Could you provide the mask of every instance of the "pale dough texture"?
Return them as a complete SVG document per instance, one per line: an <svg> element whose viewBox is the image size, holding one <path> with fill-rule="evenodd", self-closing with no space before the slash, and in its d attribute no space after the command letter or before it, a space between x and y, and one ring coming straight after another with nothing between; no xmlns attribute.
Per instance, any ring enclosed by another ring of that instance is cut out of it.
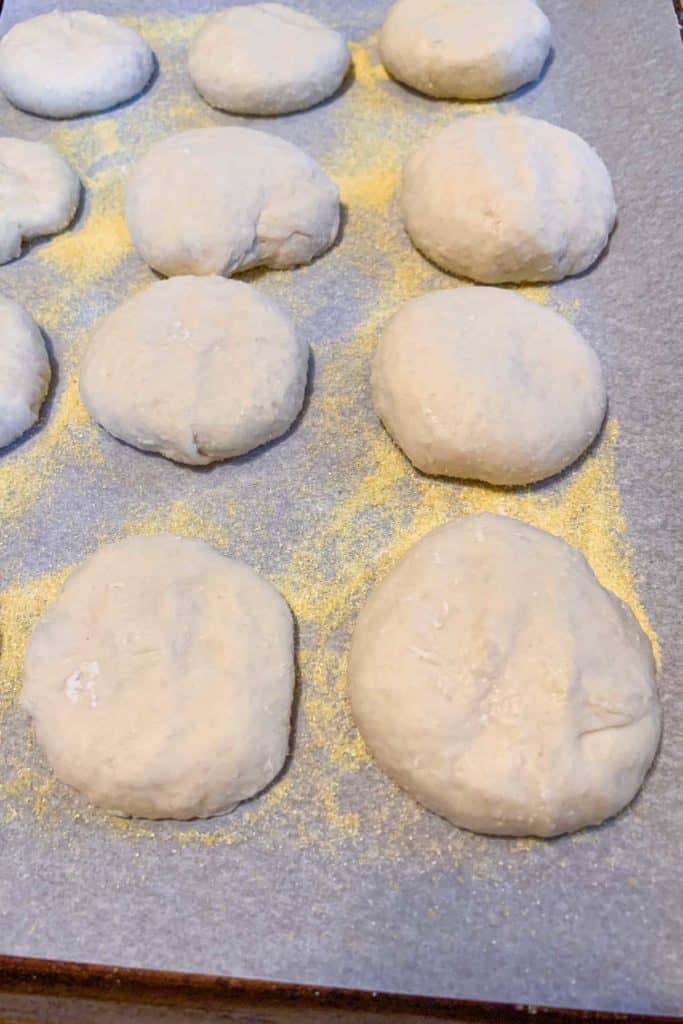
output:
<svg viewBox="0 0 683 1024"><path fill-rule="evenodd" d="M0 449L18 438L36 422L48 389L51 375L49 360L41 333L31 316L14 302L0 295Z"/></svg>
<svg viewBox="0 0 683 1024"><path fill-rule="evenodd" d="M536 79L544 66L551 45L551 31L548 19L533 0L397 0L389 10L382 27L379 44L382 61L393 77L426 94L439 98L486 99L508 93Z"/></svg>
<svg viewBox="0 0 683 1024"><path fill-rule="evenodd" d="M458 519L428 533L404 555L372 593L357 621L350 658L350 692L353 714L367 745L388 774L425 806L461 827L489 834L551 836L599 823L620 811L635 796L654 757L661 732L652 646L627 606L599 584L583 556L559 538L513 519L487 514Z"/></svg>
<svg viewBox="0 0 683 1024"><path fill-rule="evenodd" d="M334 243L339 228L339 194L336 186L308 155L294 145L274 135L241 127L217 127L189 131L166 138L154 145L131 172L126 191L126 215L131 236L144 261L165 276L180 274L232 274L261 264L278 270L310 262Z"/></svg>
<svg viewBox="0 0 683 1024"><path fill-rule="evenodd" d="M154 69L154 57L148 45L137 32L112 18L81 10L69 12L53 12L37 16L15 25L0 42L0 89L15 106L43 117L64 118L107 109L138 94L148 82Z"/></svg>
<svg viewBox="0 0 683 1024"><path fill-rule="evenodd" d="M406 302L387 325L374 356L372 376L374 406L385 427L415 466L426 473L481 480L496 484L526 484L549 477L571 464L592 442L605 416L606 392L597 354L563 316L505 289L471 286L432 292Z"/></svg>
<svg viewBox="0 0 683 1024"><path fill-rule="evenodd" d="M27 648L22 703L33 717L38 741L57 777L111 813L127 816L186 819L220 814L259 792L278 774L287 755L294 676L293 625L289 608L274 587L243 563L222 556L200 540L162 535L132 537L99 549L69 577L61 593L36 626Z"/></svg>
<svg viewBox="0 0 683 1024"><path fill-rule="evenodd" d="M22 240L59 232L70 223L77 208L80 194L80 179L70 165L52 145L9 137L0 137L0 265L20 256Z"/></svg>
<svg viewBox="0 0 683 1024"><path fill-rule="evenodd" d="M81 361L80 394L91 415L113 435L143 450L156 451L176 461L198 465L243 454L285 433L301 410L305 390L309 355L307 345L298 337L291 318L281 305L252 286L219 277L179 277L153 284L114 310L97 329Z"/></svg>
<svg viewBox="0 0 683 1024"><path fill-rule="evenodd" d="M244 115L277 115L309 108L333 94L341 83L349 64L349 53L343 37L311 16L280 3L258 3L250 6L236 5L208 17L190 47L188 69L194 85L207 102L217 108Z"/></svg>
<svg viewBox="0 0 683 1024"><path fill-rule="evenodd" d="M605 247L616 218L616 207L609 172L595 151L577 135L541 120L517 115L484 114L459 116L452 124L421 144L405 164L401 202L404 223L415 245L432 261L452 273L486 283L554 281L590 268Z"/></svg>

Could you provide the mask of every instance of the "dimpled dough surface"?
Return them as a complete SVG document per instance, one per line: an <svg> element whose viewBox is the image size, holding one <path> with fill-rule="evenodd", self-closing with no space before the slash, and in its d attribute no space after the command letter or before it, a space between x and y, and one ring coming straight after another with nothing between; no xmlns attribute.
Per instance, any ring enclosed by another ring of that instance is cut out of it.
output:
<svg viewBox="0 0 683 1024"><path fill-rule="evenodd" d="M379 46L384 65L393 76L423 93L440 98L483 99L495 97L514 90L538 77L548 56L551 34L549 21L533 0L398 0L389 10L382 27Z"/></svg>
<svg viewBox="0 0 683 1024"><path fill-rule="evenodd" d="M222 556L202 541L166 535L132 537L101 548L70 576L62 591L35 628L26 652L23 703L34 719L37 738L57 776L112 813L139 817L188 819L224 813L261 790L279 773L287 753L294 674L292 617L286 603L274 587L245 564Z"/></svg>
<svg viewBox="0 0 683 1024"><path fill-rule="evenodd" d="M597 153L578 135L536 118L516 115L472 115L457 116L453 123L422 143L408 160L404 168L401 202L403 221L413 242L431 261L454 274L485 283L554 281L580 273L592 265L605 247L616 219L616 208L610 175Z"/></svg>
<svg viewBox="0 0 683 1024"><path fill-rule="evenodd" d="M154 69L154 59L151 49L137 32L113 19L87 11L53 12L18 23L0 40L0 88L14 105L29 112L47 117L64 118L107 109L138 94L148 82Z"/></svg>
<svg viewBox="0 0 683 1024"><path fill-rule="evenodd" d="M219 127L194 130L171 136L155 144L131 171L126 192L126 216L132 238L143 259L161 274L230 274L260 265L280 269L310 262L333 244L339 228L339 190L315 162L298 147L273 135L241 127Z"/></svg>
<svg viewBox="0 0 683 1024"><path fill-rule="evenodd" d="M191 44L188 63L189 72L195 86L206 101L215 107L239 114L276 115L308 108L330 96L340 85L349 64L349 54L344 38L309 15L277 2L246 6L238 5L212 15L208 18Z"/></svg>
<svg viewBox="0 0 683 1024"><path fill-rule="evenodd" d="M372 593L358 619L353 638L349 670L352 711L362 735L381 766L416 799L460 827L491 834L552 836L598 823L620 811L634 797L654 757L660 734L660 715L651 645L628 607L600 585L582 555L559 538L513 519L487 514L457 519L428 533L404 555Z"/></svg>
<svg viewBox="0 0 683 1024"><path fill-rule="evenodd" d="M377 346L372 373L374 406L386 428L414 464L425 473L481 480L496 484L525 484L551 476L572 463L591 444L605 415L606 393L599 361L591 347L563 316L505 289L477 287L438 290L410 300L390 320Z"/></svg>
<svg viewBox="0 0 683 1024"><path fill-rule="evenodd" d="M41 333L34 321L22 308L12 301L0 295L0 449L19 437L36 422L49 385L51 373L48 357Z"/></svg>
<svg viewBox="0 0 683 1024"><path fill-rule="evenodd" d="M0 140L0 265L20 256L22 240L59 232L71 222L78 204L80 192L80 180L71 166L51 144L3 136Z"/></svg>
<svg viewBox="0 0 683 1024"><path fill-rule="evenodd" d="M139 448L160 453L176 461L198 465L243 454L285 433L301 410L307 378L308 346L298 338L292 319L279 302L247 284L216 277L179 277L153 284L113 311L97 329L81 361L80 394L91 415L113 435Z"/></svg>

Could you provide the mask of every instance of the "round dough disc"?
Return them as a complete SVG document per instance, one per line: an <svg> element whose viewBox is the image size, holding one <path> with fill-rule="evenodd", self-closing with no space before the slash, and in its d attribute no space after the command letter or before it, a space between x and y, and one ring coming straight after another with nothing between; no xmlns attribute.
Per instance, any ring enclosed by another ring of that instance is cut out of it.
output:
<svg viewBox="0 0 683 1024"><path fill-rule="evenodd" d="M453 123L422 144L407 161L403 174L402 211L405 226L414 244L431 260L452 273L486 283L558 280L584 271L594 263L606 245L617 214L610 175L596 152L579 136L541 120L513 114L486 114L459 116Z"/></svg>
<svg viewBox="0 0 683 1024"><path fill-rule="evenodd" d="M187 131L161 140L133 167L126 190L126 217L133 241L144 261L162 274L231 274L261 265L278 270L310 262L333 244L339 228L339 195L337 187L308 155L292 144L276 136L241 127L219 127Z"/></svg>
<svg viewBox="0 0 683 1024"><path fill-rule="evenodd" d="M242 562L224 557L200 540L163 535L134 537L100 548L70 576L58 598L36 626L27 649L22 704L33 716L38 740L58 778L110 812L126 816L186 819L221 814L263 789L279 772L287 755L294 674L292 617L286 603L273 586Z"/></svg>
<svg viewBox="0 0 683 1024"><path fill-rule="evenodd" d="M563 316L505 289L470 286L432 292L406 302L385 328L374 358L372 378L375 409L393 438L414 464L423 472L506 485L526 484L552 476L576 460L595 438L605 413L606 395L600 364L594 351Z"/></svg>
<svg viewBox="0 0 683 1024"><path fill-rule="evenodd" d="M628 607L600 585L582 555L559 538L513 519L486 513L453 521L427 534L404 555L372 593L359 618L353 638L350 662L350 694L353 713L364 740L385 771L425 806L461 827L489 834L551 836L599 823L619 811L633 799L655 755L661 729L651 645Z"/></svg>
<svg viewBox="0 0 683 1024"><path fill-rule="evenodd" d="M212 15L205 22L190 46L188 69L194 85L207 102L217 108L244 115L277 115L309 108L333 94L341 84L349 64L349 53L343 37L310 16L280 3L258 3L251 6L238 5Z"/></svg>
<svg viewBox="0 0 683 1024"><path fill-rule="evenodd" d="M41 333L31 316L18 305L4 296L0 296L0 448L5 447L23 434L37 421L41 407L48 390L51 374L49 360Z"/></svg>
<svg viewBox="0 0 683 1024"><path fill-rule="evenodd" d="M547 60L551 42L550 23L534 0L397 0L389 10L381 31L379 44L382 61L393 77L426 94L439 98L488 99L513 91L537 78Z"/></svg>
<svg viewBox="0 0 683 1024"><path fill-rule="evenodd" d="M107 109L138 94L150 80L154 67L152 50L136 31L111 18L81 10L70 12L53 12L37 16L15 25L0 42L0 89L15 106L43 117L64 118Z"/></svg>
<svg viewBox="0 0 683 1024"><path fill-rule="evenodd" d="M71 222L77 208L80 194L80 179L70 165L52 145L3 136L0 140L0 265L20 256L22 240L59 232Z"/></svg>
<svg viewBox="0 0 683 1024"><path fill-rule="evenodd" d="M83 357L80 370L80 394L91 416L113 435L141 449L158 452L179 462L199 465L243 454L285 433L301 410L307 378L308 348L298 337L289 314L274 300L249 285L216 277L181 277L155 283L115 309L97 329Z"/></svg>

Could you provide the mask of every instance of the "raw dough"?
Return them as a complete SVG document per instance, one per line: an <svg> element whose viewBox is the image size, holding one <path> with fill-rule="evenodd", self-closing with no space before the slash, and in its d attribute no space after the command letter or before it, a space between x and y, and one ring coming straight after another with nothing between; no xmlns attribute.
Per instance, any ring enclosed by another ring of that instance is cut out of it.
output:
<svg viewBox="0 0 683 1024"><path fill-rule="evenodd" d="M243 454L285 433L301 410L307 377L308 347L298 337L290 316L279 303L249 285L216 277L181 277L155 283L114 310L96 331L81 361L80 394L91 415L112 434L141 449L156 451L176 461L198 465Z"/></svg>
<svg viewBox="0 0 683 1024"><path fill-rule="evenodd" d="M508 290L473 286L431 292L405 303L385 328L374 358L372 379L375 410L394 439L416 466L426 473L487 481L494 484L525 484L551 476L572 463L592 442L604 417L606 395L600 364L592 348L564 317Z"/></svg>
<svg viewBox="0 0 683 1024"><path fill-rule="evenodd" d="M63 118L107 109L138 94L148 82L154 69L154 57L148 45L136 31L111 18L81 10L69 12L53 12L37 16L15 25L0 42L0 88L13 105L44 117Z"/></svg>
<svg viewBox="0 0 683 1024"><path fill-rule="evenodd" d="M0 140L0 265L20 256L22 239L30 239L43 235L59 232L70 223L77 208L80 194L80 179L66 160L49 144L2 136Z"/></svg>
<svg viewBox="0 0 683 1024"><path fill-rule="evenodd" d="M548 56L551 40L550 23L534 0L397 0L389 10L381 31L379 44L382 61L393 77L426 94L440 98L489 99L512 91L538 78Z"/></svg>
<svg viewBox="0 0 683 1024"><path fill-rule="evenodd" d="M190 46L188 69L194 85L208 103L217 108L244 115L276 115L309 108L333 94L341 83L349 64L348 49L342 36L309 15L278 3L258 3L251 6L235 6L211 15L205 22Z"/></svg>
<svg viewBox="0 0 683 1024"><path fill-rule="evenodd" d="M279 772L287 755L294 673L292 618L286 603L274 587L245 564L222 556L200 540L163 535L131 538L100 548L69 577L62 591L35 628L26 652L23 705L34 718L38 741L57 776L112 813L128 816L184 819L222 814L263 789Z"/></svg>
<svg viewBox="0 0 683 1024"><path fill-rule="evenodd" d="M526 281L554 281L583 271L593 264L606 245L617 215L610 175L595 151L579 136L538 119L515 115L461 115L451 125L423 143L407 161L403 174L402 209L405 226L415 245L430 259L452 273L487 283Z"/></svg>
<svg viewBox="0 0 683 1024"><path fill-rule="evenodd" d="M18 438L36 422L49 385L51 374L49 360L41 333L31 316L18 305L4 296L0 296L0 449Z"/></svg>
<svg viewBox="0 0 683 1024"><path fill-rule="evenodd" d="M143 259L161 274L230 274L260 265L280 269L310 262L334 243L339 227L339 190L315 162L299 148L274 135L239 127L217 127L183 132L156 143L132 170L126 191L126 215L131 236Z"/></svg>
<svg viewBox="0 0 683 1024"><path fill-rule="evenodd" d="M600 585L582 555L557 537L513 519L486 513L453 521L427 534L406 553L374 591L360 614L353 638L350 662L350 692L353 714L366 743L387 773L424 805L459 826L490 834L551 836L599 823L618 812L633 799L654 757L660 734L660 712L655 686L655 667L650 643L628 607Z"/></svg>

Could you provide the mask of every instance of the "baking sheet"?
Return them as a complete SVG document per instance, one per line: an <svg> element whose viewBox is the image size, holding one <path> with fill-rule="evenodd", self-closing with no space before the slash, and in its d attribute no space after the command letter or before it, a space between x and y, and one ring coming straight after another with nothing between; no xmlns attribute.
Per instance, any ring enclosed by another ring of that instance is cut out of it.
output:
<svg viewBox="0 0 683 1024"><path fill-rule="evenodd" d="M590 273L549 288L527 288L524 293L565 313L589 337L601 355L610 388L610 420L590 454L558 480L515 492L427 479L413 471L376 422L369 399L368 362L381 325L408 296L454 283L411 249L397 216L396 189L403 156L427 133L447 123L463 105L434 102L388 81L377 59L376 34L385 4L369 0L303 0L295 5L338 27L353 44L354 77L338 97L314 110L257 124L306 148L340 184L347 209L343 236L336 248L307 269L249 273L245 278L287 302L313 352L312 386L302 419L283 441L230 463L197 471L128 449L92 425L77 398L77 359L95 323L122 299L155 279L130 248L122 215L122 181L130 165L156 138L189 127L245 121L208 109L192 90L183 64L187 44L211 3L101 2L87 6L124 17L146 34L159 57L159 74L143 97L115 111L68 122L48 122L0 105L2 132L52 140L77 167L86 188L75 227L0 269L0 290L29 308L44 329L54 353L56 383L38 429L0 457L0 668L0 952L459 997L651 1012L683 1011L681 824L681 613L676 591L681 552L681 393L678 381L683 308L677 277L682 246L677 183L683 161L679 121L681 48L673 10L665 0L545 0L555 35L555 55L540 83L494 105L503 117L530 112L577 131L596 146L612 171L621 212L608 254ZM369 588L405 548L434 524L479 509L497 509L547 527L583 549L602 580L629 601L661 651L665 730L661 753L641 796L627 812L600 828L547 842L491 839L462 832L417 807L373 766L352 724L344 695L345 659L353 620ZM101 814L51 778L17 703L23 647L30 628L72 567L100 544L125 534L161 530L196 534L259 568L283 590L298 620L300 669L294 749L285 774L265 794L223 819L187 824L118 822ZM8 0L1 25L53 8L52 0Z"/></svg>

